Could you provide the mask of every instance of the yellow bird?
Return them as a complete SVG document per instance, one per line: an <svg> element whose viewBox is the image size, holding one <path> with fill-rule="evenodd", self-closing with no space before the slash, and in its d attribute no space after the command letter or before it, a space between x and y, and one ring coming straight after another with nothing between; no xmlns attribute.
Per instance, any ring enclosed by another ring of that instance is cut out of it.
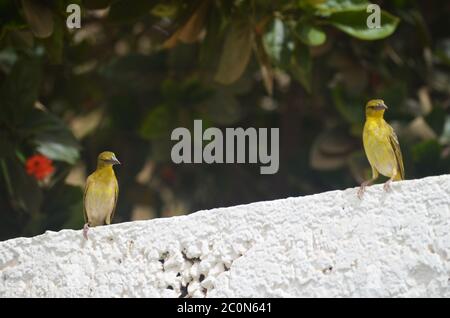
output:
<svg viewBox="0 0 450 318"><path fill-rule="evenodd" d="M363 141L365 152L372 169L372 179L362 183L357 195L361 199L365 191L365 187L373 183L378 177L380 173L385 176L390 178L384 185L385 191L390 191L390 182L404 179L404 169L402 156L398 139L393 129L383 118L384 113L387 108L383 100L378 99L368 101L365 108L366 118L363 133Z"/></svg>
<svg viewBox="0 0 450 318"><path fill-rule="evenodd" d="M119 188L118 187L118 183L112 166L120 163L113 152L106 151L99 154L97 161L97 169L87 179L84 194L84 212L85 224L83 230L83 234L86 239L88 239L87 234L89 227L94 227L99 225L110 224L113 218L117 202Z"/></svg>

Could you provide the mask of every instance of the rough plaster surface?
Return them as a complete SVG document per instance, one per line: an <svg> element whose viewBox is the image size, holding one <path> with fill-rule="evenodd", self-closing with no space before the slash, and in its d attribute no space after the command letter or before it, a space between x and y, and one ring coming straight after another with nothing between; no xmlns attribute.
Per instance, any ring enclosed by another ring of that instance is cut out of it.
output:
<svg viewBox="0 0 450 318"><path fill-rule="evenodd" d="M0 296L67 297L287 297L375 297L450 296L450 175L393 183L391 193L385 193L380 185L369 187L362 202L356 196L356 188L307 196L197 212L188 216L124 223L90 229L90 241L85 241L81 231L66 230L46 233L32 238L19 238L0 242Z"/></svg>

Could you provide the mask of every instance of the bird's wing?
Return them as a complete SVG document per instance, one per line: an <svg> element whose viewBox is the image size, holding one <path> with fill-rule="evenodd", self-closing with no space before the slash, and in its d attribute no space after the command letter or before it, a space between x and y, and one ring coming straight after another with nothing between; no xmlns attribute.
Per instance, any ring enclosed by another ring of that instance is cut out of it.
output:
<svg viewBox="0 0 450 318"><path fill-rule="evenodd" d="M83 208L85 223L89 223L88 217L86 209L86 197L90 184L91 184L90 177L88 177L86 183L83 198Z"/></svg>
<svg viewBox="0 0 450 318"><path fill-rule="evenodd" d="M117 204L119 190L117 181L116 179L115 185L114 202L113 208L110 215L109 219L109 223L107 224L111 224L112 221L114 216Z"/></svg>
<svg viewBox="0 0 450 318"><path fill-rule="evenodd" d="M400 146L398 140L398 139L393 128L389 126L390 128L389 141L391 145L394 152L397 164L397 169L400 174L401 180L405 180L403 161Z"/></svg>

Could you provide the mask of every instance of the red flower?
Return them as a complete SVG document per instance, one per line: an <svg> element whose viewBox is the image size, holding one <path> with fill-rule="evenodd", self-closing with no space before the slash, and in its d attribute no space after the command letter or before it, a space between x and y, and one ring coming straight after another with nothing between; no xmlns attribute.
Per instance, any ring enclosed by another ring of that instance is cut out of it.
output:
<svg viewBox="0 0 450 318"><path fill-rule="evenodd" d="M34 176L37 180L42 180L46 178L48 176L53 173L54 170L53 161L42 155L38 154L34 155L27 159L26 164L26 172L30 175Z"/></svg>

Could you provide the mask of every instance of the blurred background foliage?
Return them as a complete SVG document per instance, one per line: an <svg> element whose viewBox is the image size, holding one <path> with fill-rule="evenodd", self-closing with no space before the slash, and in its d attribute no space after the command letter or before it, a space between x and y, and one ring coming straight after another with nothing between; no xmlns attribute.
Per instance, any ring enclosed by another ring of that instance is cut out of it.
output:
<svg viewBox="0 0 450 318"><path fill-rule="evenodd" d="M361 134L364 121L363 106L369 98L383 98L389 107L386 117L398 133L404 157L407 179L448 173L450 168L450 72L449 2L393 0L376 2L383 9L380 29L368 29L366 25L368 1L362 0L91 0L0 0L0 239L39 234L46 230L83 227L82 198L85 177L94 170L98 153L104 150L114 151L123 165L116 168L121 190L115 222L183 214L202 209L309 194L356 186L371 173L362 149ZM192 128L194 119L203 119L203 127L280 127L280 171L274 175L259 175L259 164L175 165L170 161L170 133L175 126ZM71 2L81 6L81 29L68 29L66 8ZM39 175L34 169L43 169Z"/></svg>

